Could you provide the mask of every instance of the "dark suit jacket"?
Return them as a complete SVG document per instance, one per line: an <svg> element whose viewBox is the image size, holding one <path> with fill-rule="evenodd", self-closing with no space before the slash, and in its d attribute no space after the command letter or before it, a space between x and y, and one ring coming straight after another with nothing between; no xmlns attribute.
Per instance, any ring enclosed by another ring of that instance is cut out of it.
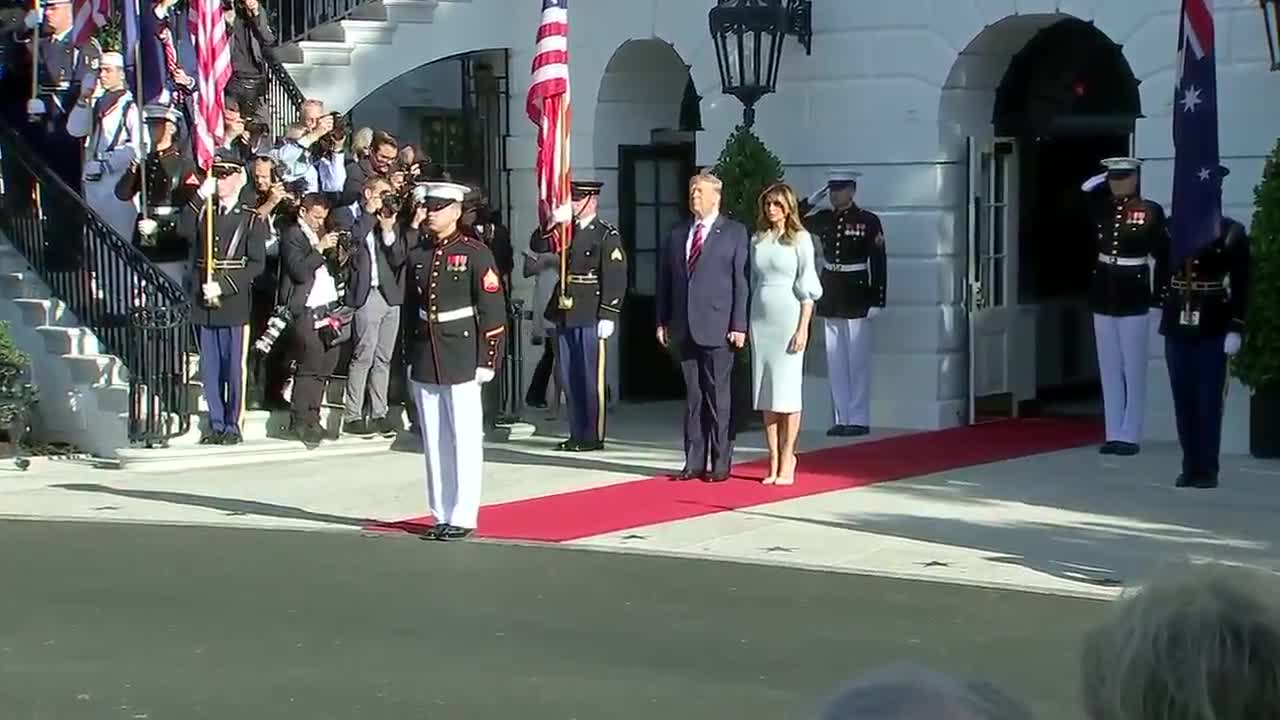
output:
<svg viewBox="0 0 1280 720"><path fill-rule="evenodd" d="M704 239L702 252L692 277L688 272L686 245L693 220L682 222L671 230L659 255L656 304L658 326L666 326L671 342L683 342L686 338L703 347L719 347L727 344L726 336L730 332L747 332L749 289L749 237L746 226L720 215Z"/></svg>
<svg viewBox="0 0 1280 720"><path fill-rule="evenodd" d="M351 227L352 238L356 245L356 251L351 261L351 272L347 288L346 304L353 308L360 308L367 302L371 288L371 266L377 262L380 290L390 306L400 306L404 299L404 282L403 271L407 257L407 247L404 234L400 229L396 230L397 240L390 246L385 245L376 216L363 213ZM374 233L374 244L377 249L372 255L365 240L370 231Z"/></svg>
<svg viewBox="0 0 1280 720"><path fill-rule="evenodd" d="M312 247L310 241L299 225L293 224L283 232L280 243L281 267L281 278L278 302L287 305L294 317L302 316L306 309L306 300L314 284L315 270L325 263L323 255Z"/></svg>

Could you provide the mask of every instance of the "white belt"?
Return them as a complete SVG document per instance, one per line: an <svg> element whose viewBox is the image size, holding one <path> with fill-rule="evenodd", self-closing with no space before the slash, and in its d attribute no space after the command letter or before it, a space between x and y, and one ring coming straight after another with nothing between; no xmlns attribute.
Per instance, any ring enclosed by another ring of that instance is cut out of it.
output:
<svg viewBox="0 0 1280 720"><path fill-rule="evenodd" d="M177 214L180 212L181 208L174 206L156 206L148 209L149 214L155 217L163 217Z"/></svg>
<svg viewBox="0 0 1280 720"><path fill-rule="evenodd" d="M475 312L474 305L438 313L433 316L424 309L419 308L418 313L420 319L424 321L435 322L439 323L460 320L474 316Z"/></svg>
<svg viewBox="0 0 1280 720"><path fill-rule="evenodd" d="M867 271L869 267L868 263L841 264L826 264L825 269L835 272L854 272Z"/></svg>
<svg viewBox="0 0 1280 720"><path fill-rule="evenodd" d="M1100 253L1098 256L1098 261L1105 264L1133 267L1148 265L1147 258L1122 257Z"/></svg>

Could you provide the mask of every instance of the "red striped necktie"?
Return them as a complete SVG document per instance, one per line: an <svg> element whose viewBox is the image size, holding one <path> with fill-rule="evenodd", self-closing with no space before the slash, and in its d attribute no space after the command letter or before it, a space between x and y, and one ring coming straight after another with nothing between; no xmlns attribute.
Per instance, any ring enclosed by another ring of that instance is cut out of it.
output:
<svg viewBox="0 0 1280 720"><path fill-rule="evenodd" d="M704 236L704 226L701 222L697 222L690 247L688 259L688 269L691 274L694 271L702 251Z"/></svg>

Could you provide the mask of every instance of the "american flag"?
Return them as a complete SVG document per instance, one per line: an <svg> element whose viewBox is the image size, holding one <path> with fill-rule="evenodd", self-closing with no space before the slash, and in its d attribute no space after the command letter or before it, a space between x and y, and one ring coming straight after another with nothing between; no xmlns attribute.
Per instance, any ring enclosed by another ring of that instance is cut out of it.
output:
<svg viewBox="0 0 1280 720"><path fill-rule="evenodd" d="M1196 255L1200 250L1214 241L1219 234L1222 212L1220 186L1216 70L1213 14L1208 0L1182 0L1173 124L1175 156L1172 202L1172 237L1171 262L1177 264Z"/></svg>
<svg viewBox="0 0 1280 720"><path fill-rule="evenodd" d="M200 167L207 169L212 165L214 154L224 141L223 110L223 93L231 74L230 44L220 0L192 0L192 15L189 21L194 28L197 63L198 97L196 107L196 131L194 135L196 158Z"/></svg>
<svg viewBox="0 0 1280 720"><path fill-rule="evenodd" d="M73 18L72 43L73 47L83 47L94 35L100 27L106 24L109 8L108 4L109 0L72 0Z"/></svg>
<svg viewBox="0 0 1280 720"><path fill-rule="evenodd" d="M566 241L571 213L569 186L570 147L570 89L568 59L568 0L542 0L542 12L531 70L532 76L526 102L529 119L539 128L535 171L538 183L540 221L545 228L552 219L558 224L552 247L557 252Z"/></svg>

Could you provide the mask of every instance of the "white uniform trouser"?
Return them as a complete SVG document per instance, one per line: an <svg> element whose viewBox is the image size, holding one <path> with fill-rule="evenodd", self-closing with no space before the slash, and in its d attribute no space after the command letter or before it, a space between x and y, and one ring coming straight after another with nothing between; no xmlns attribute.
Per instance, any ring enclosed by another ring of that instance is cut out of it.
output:
<svg viewBox="0 0 1280 720"><path fill-rule="evenodd" d="M1145 407L1146 378L1148 365L1149 327L1149 313L1140 315L1120 317L1094 314L1094 329L1104 402L1106 440L1138 444L1141 440Z"/></svg>
<svg viewBox="0 0 1280 720"><path fill-rule="evenodd" d="M472 529L476 528L481 497L481 487L483 440L483 415L480 384L474 381L453 385L427 384L411 381L413 395L418 414L420 431L424 447L427 491L430 510L437 523Z"/></svg>
<svg viewBox="0 0 1280 720"><path fill-rule="evenodd" d="M824 327L827 365L836 425L852 425L869 426L870 390L870 325L866 319L824 318Z"/></svg>

